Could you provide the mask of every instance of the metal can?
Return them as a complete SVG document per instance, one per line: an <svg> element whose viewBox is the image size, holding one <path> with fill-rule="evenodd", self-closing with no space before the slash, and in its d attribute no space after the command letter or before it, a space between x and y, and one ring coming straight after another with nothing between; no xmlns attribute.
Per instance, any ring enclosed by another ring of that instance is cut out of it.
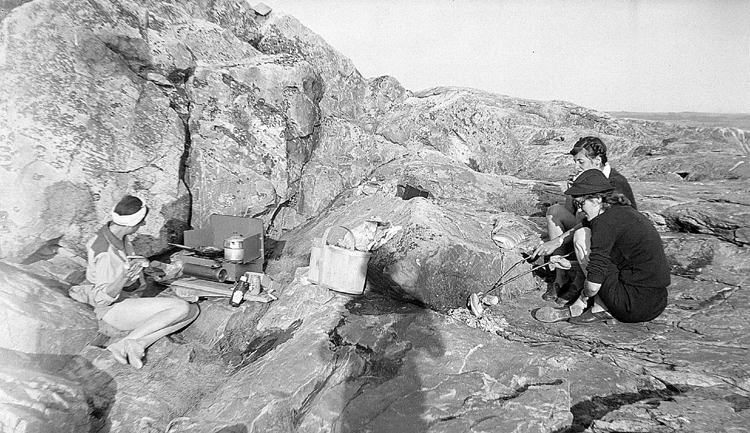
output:
<svg viewBox="0 0 750 433"><path fill-rule="evenodd" d="M262 274L250 272L248 272L249 278L249 288L248 293L252 295L259 295L261 291L261 282Z"/></svg>
<svg viewBox="0 0 750 433"><path fill-rule="evenodd" d="M244 238L238 235L234 235L224 240L224 256L225 260L236 262L242 262L244 259Z"/></svg>

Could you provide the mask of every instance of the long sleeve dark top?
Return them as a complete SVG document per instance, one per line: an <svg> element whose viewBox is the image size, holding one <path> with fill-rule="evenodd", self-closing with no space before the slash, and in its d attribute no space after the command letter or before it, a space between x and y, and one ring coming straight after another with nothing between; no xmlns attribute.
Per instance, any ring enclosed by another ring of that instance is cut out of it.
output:
<svg viewBox="0 0 750 433"><path fill-rule="evenodd" d="M648 218L629 206L614 205L589 222L591 230L591 250L587 272L587 278L590 282L602 284L609 273L619 271L619 278L622 283L641 287L666 288L670 283L670 270L659 234Z"/></svg>
<svg viewBox="0 0 750 433"><path fill-rule="evenodd" d="M621 193L630 200L633 208L637 210L637 206L632 189L627 180L623 175L618 172L612 167L608 179L613 188L614 187L616 191Z"/></svg>

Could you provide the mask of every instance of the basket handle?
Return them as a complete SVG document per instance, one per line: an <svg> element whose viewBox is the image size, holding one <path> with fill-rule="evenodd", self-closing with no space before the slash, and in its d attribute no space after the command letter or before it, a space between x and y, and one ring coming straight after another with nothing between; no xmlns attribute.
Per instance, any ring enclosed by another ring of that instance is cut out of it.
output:
<svg viewBox="0 0 750 433"><path fill-rule="evenodd" d="M322 239L321 237L322 245L324 246L328 245L327 240L329 234L332 229L336 228L340 228L346 231L348 233L344 235L346 237L347 235L351 236L352 241L352 245L351 250L355 250L355 246L356 240L352 231L347 228L343 226L331 226L326 229L323 234Z"/></svg>

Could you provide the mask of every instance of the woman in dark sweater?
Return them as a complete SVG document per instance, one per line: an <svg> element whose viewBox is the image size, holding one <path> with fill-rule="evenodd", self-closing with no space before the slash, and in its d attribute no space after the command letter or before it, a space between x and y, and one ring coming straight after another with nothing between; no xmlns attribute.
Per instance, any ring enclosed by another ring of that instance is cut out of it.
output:
<svg viewBox="0 0 750 433"><path fill-rule="evenodd" d="M659 235L648 218L631 207L628 199L614 189L606 177L598 169L583 172L565 193L573 197L574 203L586 216L585 226L590 230L582 230L578 237L590 236L590 251L583 250L584 239L574 239L576 255L586 277L583 293L575 303L568 307L546 307L536 311L535 318L549 323L568 319L570 323L586 324L615 319L624 322L646 322L658 317L667 305L667 288L670 283L670 270ZM566 260L560 259L563 265Z"/></svg>

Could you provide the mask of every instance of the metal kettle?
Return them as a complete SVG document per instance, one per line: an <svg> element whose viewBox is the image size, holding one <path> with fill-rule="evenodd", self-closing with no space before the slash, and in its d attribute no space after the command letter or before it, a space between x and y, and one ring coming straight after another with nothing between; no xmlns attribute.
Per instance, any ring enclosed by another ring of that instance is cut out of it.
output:
<svg viewBox="0 0 750 433"><path fill-rule="evenodd" d="M224 256L225 260L236 262L240 262L244 261L244 238L236 234L224 240Z"/></svg>

